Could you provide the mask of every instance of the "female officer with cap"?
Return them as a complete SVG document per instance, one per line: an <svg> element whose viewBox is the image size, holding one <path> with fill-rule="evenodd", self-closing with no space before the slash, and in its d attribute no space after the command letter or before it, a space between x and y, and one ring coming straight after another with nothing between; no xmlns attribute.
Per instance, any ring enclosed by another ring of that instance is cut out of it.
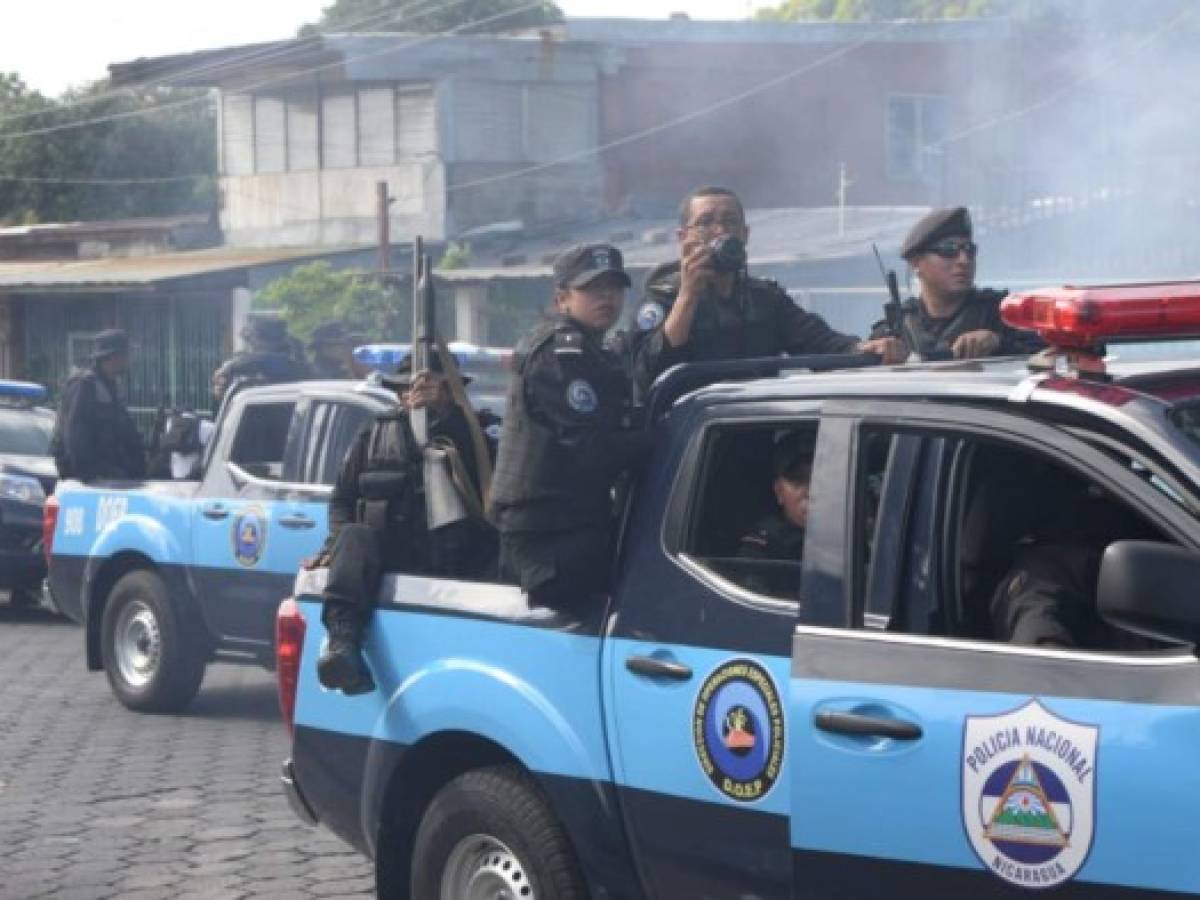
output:
<svg viewBox="0 0 1200 900"><path fill-rule="evenodd" d="M607 589L612 518L612 489L619 476L637 463L649 449L649 437L624 427L630 385L617 356L602 346L603 337L621 315L629 281L619 249L603 244L577 246L561 254L554 263L556 315L523 338L514 355L515 368L493 484L491 514L500 531L502 575L517 580L534 604L580 612L590 611Z"/></svg>

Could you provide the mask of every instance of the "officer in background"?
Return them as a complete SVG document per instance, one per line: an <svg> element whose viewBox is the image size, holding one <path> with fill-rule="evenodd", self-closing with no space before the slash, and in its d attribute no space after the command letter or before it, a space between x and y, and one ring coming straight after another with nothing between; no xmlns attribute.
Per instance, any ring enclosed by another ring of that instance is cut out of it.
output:
<svg viewBox="0 0 1200 900"><path fill-rule="evenodd" d="M480 477L466 414L453 400L438 356L434 357L433 370L412 375L410 356L395 374L382 376L381 383L398 392L399 408L380 415L354 439L341 468L329 503L329 535L322 553L309 566L329 564L322 619L329 633L329 643L318 661L318 677L323 686L356 695L375 688L361 651L362 638L384 571L458 578L494 578L496 570L496 536L493 528L483 519L465 519L429 532L426 517L422 454L411 428L410 412L423 407L429 411L429 440L452 443L477 494L480 489Z"/></svg>
<svg viewBox="0 0 1200 900"><path fill-rule="evenodd" d="M214 373L212 380L212 390L218 406L223 399L225 393L235 380L246 379L272 383L302 380L309 377L308 368L294 357L293 339L284 320L275 317L253 316L243 328L241 334L247 348L222 363Z"/></svg>
<svg viewBox="0 0 1200 900"><path fill-rule="evenodd" d="M313 378L338 380L355 378L351 339L346 327L341 322L332 321L322 323L313 330L308 346L310 356L309 367Z"/></svg>
<svg viewBox="0 0 1200 900"><path fill-rule="evenodd" d="M129 341L125 331L113 329L95 335L90 367L72 373L65 385L51 443L51 450L60 477L84 480L135 480L145 477L145 448L141 434L119 395L117 380L129 370Z"/></svg>
<svg viewBox="0 0 1200 900"><path fill-rule="evenodd" d="M1000 318L999 306L1007 291L976 288L974 283L978 248L973 241L972 223L967 208L958 207L933 210L915 224L902 244L901 253L918 281L918 297L906 300L903 305L900 335L909 351L924 356L940 353L963 359L1036 352L1042 345L1032 333L1009 328ZM873 327L872 337L880 337L890 332L889 324L882 320Z"/></svg>
<svg viewBox="0 0 1200 900"><path fill-rule="evenodd" d="M658 266L647 277L644 299L636 315L637 331L631 336L634 380L641 396L659 374L677 363L803 354L877 353L888 363L901 362L908 355L899 341L883 336L862 343L857 337L836 332L820 316L803 311L776 281L749 276L746 267L746 246L749 234L741 201L731 190L718 187L701 187L687 196L681 205L678 235L680 260Z"/></svg>
<svg viewBox="0 0 1200 900"><path fill-rule="evenodd" d="M759 519L739 542L737 557L744 559L783 561L799 563L802 559L808 514L809 492L814 444L812 435L804 431L784 433L776 443L772 453L772 491L777 509ZM755 575L747 580L747 587L776 596L794 595L798 582L798 574L781 572L778 577Z"/></svg>
<svg viewBox="0 0 1200 900"><path fill-rule="evenodd" d="M593 610L606 590L611 557L612 491L619 477L638 463L649 451L649 436L625 427L630 386L619 359L601 345L605 334L619 319L630 282L619 250L603 243L575 247L562 253L553 263L556 315L524 337L515 351L513 375L493 486L491 515L500 532L501 576L517 581L534 604L583 614Z"/></svg>

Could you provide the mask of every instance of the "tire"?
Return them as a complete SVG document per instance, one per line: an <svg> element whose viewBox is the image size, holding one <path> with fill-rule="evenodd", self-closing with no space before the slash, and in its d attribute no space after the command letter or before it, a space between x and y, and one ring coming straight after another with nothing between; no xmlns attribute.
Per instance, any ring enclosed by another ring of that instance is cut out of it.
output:
<svg viewBox="0 0 1200 900"><path fill-rule="evenodd" d="M520 900L582 900L588 896L567 836L535 784L518 768L506 765L473 770L453 779L436 794L421 821L413 846L411 900L450 900L510 897Z"/></svg>
<svg viewBox="0 0 1200 900"><path fill-rule="evenodd" d="M113 692L124 706L133 710L145 712L173 713L183 711L195 697L204 675L205 662L197 647L189 645L162 578L152 571L138 570L125 574L112 587L105 604L101 626L101 648L103 665Z"/></svg>

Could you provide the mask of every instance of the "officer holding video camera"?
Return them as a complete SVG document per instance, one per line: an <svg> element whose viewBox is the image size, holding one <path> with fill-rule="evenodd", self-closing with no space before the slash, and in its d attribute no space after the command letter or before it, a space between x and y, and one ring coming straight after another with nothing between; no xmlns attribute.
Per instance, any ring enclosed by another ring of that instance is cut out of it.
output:
<svg viewBox="0 0 1200 900"><path fill-rule="evenodd" d="M901 362L907 354L901 341L887 337L866 341L834 331L820 316L803 311L777 282L748 275L746 245L749 234L742 205L733 191L718 187L702 187L689 194L681 204L678 237L681 260L657 267L647 278L644 299L637 312L632 354L634 383L643 397L658 374L678 363L803 354L876 353L887 363Z"/></svg>

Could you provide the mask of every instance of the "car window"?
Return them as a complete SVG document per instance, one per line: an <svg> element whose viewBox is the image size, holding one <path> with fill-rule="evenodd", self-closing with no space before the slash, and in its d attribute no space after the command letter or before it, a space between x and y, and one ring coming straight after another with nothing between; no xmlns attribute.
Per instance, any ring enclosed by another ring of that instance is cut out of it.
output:
<svg viewBox="0 0 1200 900"><path fill-rule="evenodd" d="M294 402L265 402L261 403L247 403L240 416L230 452L230 460L248 473L257 477L274 480L282 480L284 460L288 434L295 406Z"/></svg>
<svg viewBox="0 0 1200 900"><path fill-rule="evenodd" d="M305 451L304 482L314 484L333 485L351 444L361 430L372 418L371 411L357 404L330 402L315 403Z"/></svg>
<svg viewBox="0 0 1200 900"><path fill-rule="evenodd" d="M53 426L53 416L36 411L0 410L0 454L43 456L47 455Z"/></svg>
<svg viewBox="0 0 1200 900"><path fill-rule="evenodd" d="M730 585L770 599L798 600L807 517L807 495L818 426L812 420L783 423L725 426L712 429L706 437L682 551L705 571Z"/></svg>
<svg viewBox="0 0 1200 900"><path fill-rule="evenodd" d="M1124 651L1159 650L1162 646L1128 634L1102 621L1095 608L1100 559L1107 546L1118 540L1167 541L1167 537L1087 474L1075 470L1048 454L975 436L914 435L885 428L862 428L854 478L859 514L854 525L855 565L865 573L855 591L860 625L894 631L1064 649ZM915 439L919 442L906 461L904 447Z"/></svg>

